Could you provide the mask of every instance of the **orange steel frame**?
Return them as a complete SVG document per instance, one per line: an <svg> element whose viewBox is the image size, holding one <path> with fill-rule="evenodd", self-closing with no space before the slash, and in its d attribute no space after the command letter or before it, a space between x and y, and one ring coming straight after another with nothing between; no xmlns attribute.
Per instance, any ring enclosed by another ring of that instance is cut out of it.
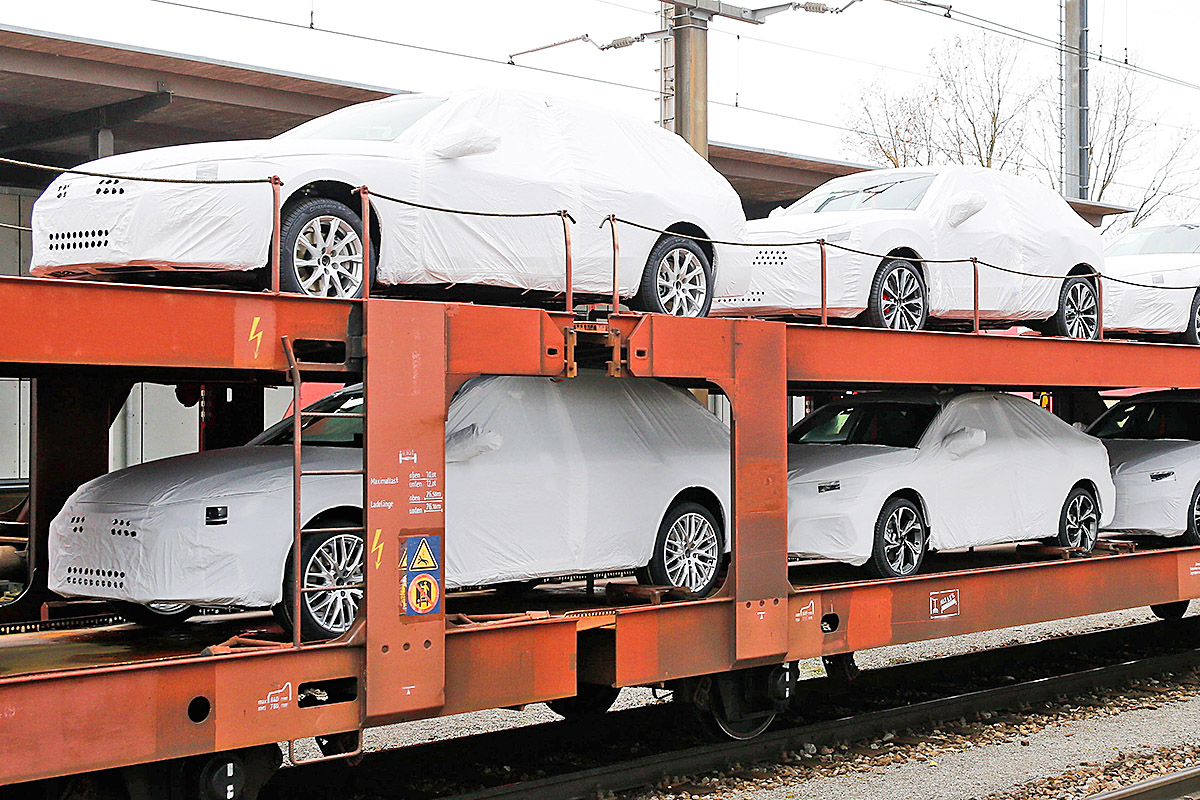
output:
<svg viewBox="0 0 1200 800"><path fill-rule="evenodd" d="M102 367L137 377L216 372L278 383L287 369L280 338L342 342L351 356L365 353L367 582L365 623L337 642L290 649L254 649L90 668L64 658L59 669L0 672L0 784L182 757L437 715L541 701L574 694L579 679L624 685L647 684L806 657L1200 596L1200 547L799 589L789 585L786 564L786 397L805 388L921 384L1039 387L1200 385L1200 352L1186 347L798 326L766 321L618 315L610 320L611 371L717 387L729 397L733 411L733 556L728 579L718 596L701 601L605 610L596 615L521 619L447 629L444 610L410 617L402 593L402 553L408 536L444 539L444 436L448 400L464 380L479 374L567 376L577 336L597 335L567 315L537 310L391 300L329 301L228 292L0 278L0 369L9 374L37 375ZM311 708L263 702L306 683L347 677L360 680L355 699ZM931 597L957 591L958 614L931 613ZM186 708L196 696L208 699L213 712L200 723L189 720ZM349 371L341 364L300 364L305 377ZM29 634L30 647L55 648L55 634ZM357 343L347 331L365 318L365 340Z"/></svg>

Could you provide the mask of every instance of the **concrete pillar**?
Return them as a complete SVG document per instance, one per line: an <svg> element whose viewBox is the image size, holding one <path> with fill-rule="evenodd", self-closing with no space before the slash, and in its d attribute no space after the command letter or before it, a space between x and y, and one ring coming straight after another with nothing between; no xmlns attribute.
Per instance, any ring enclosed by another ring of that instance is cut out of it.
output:
<svg viewBox="0 0 1200 800"><path fill-rule="evenodd" d="M708 128L707 121L708 99L707 64L707 42L708 20L706 16L677 6L673 35L675 49L674 80L674 130L681 136L704 158L708 159Z"/></svg>

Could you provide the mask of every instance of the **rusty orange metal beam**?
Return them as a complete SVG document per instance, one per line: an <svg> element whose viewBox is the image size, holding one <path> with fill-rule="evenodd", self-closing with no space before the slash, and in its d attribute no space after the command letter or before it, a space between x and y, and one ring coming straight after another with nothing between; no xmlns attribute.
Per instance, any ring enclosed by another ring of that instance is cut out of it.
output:
<svg viewBox="0 0 1200 800"><path fill-rule="evenodd" d="M204 289L174 288L0 276L0 364L12 367L101 366L161 368L246 370L284 372L288 367L279 344L282 335L297 340L345 341L354 301L322 300L294 296ZM322 365L323 371L339 371L342 365Z"/></svg>

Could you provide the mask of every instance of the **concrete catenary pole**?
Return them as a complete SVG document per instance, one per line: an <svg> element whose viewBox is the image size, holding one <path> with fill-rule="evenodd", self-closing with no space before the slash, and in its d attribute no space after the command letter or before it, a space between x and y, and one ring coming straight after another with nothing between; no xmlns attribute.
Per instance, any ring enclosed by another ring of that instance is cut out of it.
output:
<svg viewBox="0 0 1200 800"><path fill-rule="evenodd" d="M708 159L708 76L707 39L709 14L677 5L672 32L675 51L673 75L674 79L674 131L687 141L701 156Z"/></svg>
<svg viewBox="0 0 1200 800"><path fill-rule="evenodd" d="M1063 195L1067 197L1087 199L1089 195L1090 142L1089 137L1088 42L1087 0L1061 0L1060 10L1062 21L1061 52L1062 119L1063 123L1062 151Z"/></svg>

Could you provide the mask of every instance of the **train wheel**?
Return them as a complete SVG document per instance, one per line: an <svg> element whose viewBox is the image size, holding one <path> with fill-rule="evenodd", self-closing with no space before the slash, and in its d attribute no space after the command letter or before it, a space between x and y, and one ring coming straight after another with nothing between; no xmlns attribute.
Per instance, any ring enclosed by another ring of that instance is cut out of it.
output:
<svg viewBox="0 0 1200 800"><path fill-rule="evenodd" d="M1176 620L1180 619L1184 616L1188 609L1190 602L1189 600L1178 601L1151 605L1150 610L1159 618L1165 620Z"/></svg>

